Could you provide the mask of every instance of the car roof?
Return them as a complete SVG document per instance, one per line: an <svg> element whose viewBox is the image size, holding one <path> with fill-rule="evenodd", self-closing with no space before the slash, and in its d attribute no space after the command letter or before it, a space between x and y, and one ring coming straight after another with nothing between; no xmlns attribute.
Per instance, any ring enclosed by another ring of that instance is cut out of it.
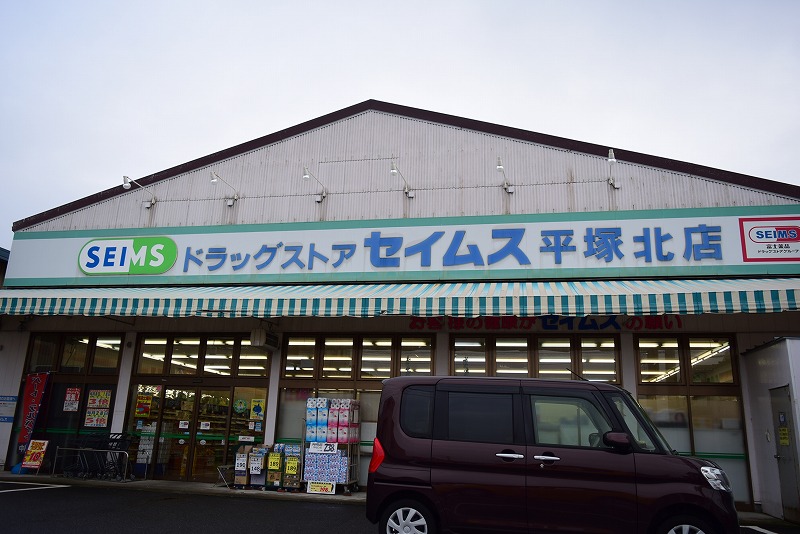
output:
<svg viewBox="0 0 800 534"><path fill-rule="evenodd" d="M391 378L384 380L384 384L391 382L394 386L421 385L434 385L440 382L480 385L510 385L516 382L522 386L557 388L571 388L587 390L619 391L618 387L610 384L599 382L592 382L584 380L563 380L528 378L484 377L464 377L440 375L438 376L404 376Z"/></svg>

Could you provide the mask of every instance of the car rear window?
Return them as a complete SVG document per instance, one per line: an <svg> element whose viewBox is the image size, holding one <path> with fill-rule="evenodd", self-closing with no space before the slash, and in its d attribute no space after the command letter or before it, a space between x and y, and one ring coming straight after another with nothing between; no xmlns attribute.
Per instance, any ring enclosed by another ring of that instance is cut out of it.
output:
<svg viewBox="0 0 800 534"><path fill-rule="evenodd" d="M403 432L412 437L423 438L431 438L432 434L434 391L434 386L411 386L404 390L402 396L400 414L400 424Z"/></svg>

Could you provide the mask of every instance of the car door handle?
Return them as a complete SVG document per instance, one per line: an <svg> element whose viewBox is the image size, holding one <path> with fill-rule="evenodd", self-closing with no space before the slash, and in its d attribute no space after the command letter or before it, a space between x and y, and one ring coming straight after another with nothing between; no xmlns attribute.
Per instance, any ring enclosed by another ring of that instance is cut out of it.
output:
<svg viewBox="0 0 800 534"><path fill-rule="evenodd" d="M544 462L549 461L560 461L560 457L553 456L539 455L535 455L533 458L536 460Z"/></svg>
<svg viewBox="0 0 800 534"><path fill-rule="evenodd" d="M496 457L502 458L505 459L523 459L525 455L514 453L496 453Z"/></svg>

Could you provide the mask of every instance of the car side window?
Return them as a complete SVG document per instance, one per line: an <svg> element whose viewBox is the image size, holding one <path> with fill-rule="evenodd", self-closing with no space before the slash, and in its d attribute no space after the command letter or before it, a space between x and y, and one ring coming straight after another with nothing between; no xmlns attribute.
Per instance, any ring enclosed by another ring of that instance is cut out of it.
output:
<svg viewBox="0 0 800 534"><path fill-rule="evenodd" d="M447 439L461 441L510 444L514 444L514 421L513 394L497 393L459 392L449 391L447 397L448 417L447 421L448 425Z"/></svg>
<svg viewBox="0 0 800 534"><path fill-rule="evenodd" d="M530 397L532 413L534 418L534 433L536 443L540 445L550 445L584 447L595 447L606 448L602 439L604 433L610 431L612 427L606 416L588 399L580 397L558 396L544 396L534 395Z"/></svg>
<svg viewBox="0 0 800 534"><path fill-rule="evenodd" d="M647 432L644 426L626 403L624 398L619 394L610 394L606 396L612 401L613 408L619 413L623 420L629 431L634 437L639 447L646 451L657 451L658 448Z"/></svg>
<svg viewBox="0 0 800 534"><path fill-rule="evenodd" d="M435 388L432 386L411 386L404 390L402 396L400 414L400 425L403 431L409 436L419 438L431 438L432 431L434 395Z"/></svg>

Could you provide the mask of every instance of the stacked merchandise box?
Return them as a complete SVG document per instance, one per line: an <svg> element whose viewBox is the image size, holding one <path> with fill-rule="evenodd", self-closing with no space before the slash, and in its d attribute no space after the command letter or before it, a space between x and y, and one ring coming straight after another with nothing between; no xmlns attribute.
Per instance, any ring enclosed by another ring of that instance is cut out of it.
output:
<svg viewBox="0 0 800 534"><path fill-rule="evenodd" d="M264 464L265 457L268 453L268 449L264 448L253 448L248 455L249 463L249 473L250 477L248 486L252 489L263 489L266 484L266 472Z"/></svg>
<svg viewBox="0 0 800 534"><path fill-rule="evenodd" d="M238 448L235 456L234 473L234 488L241 489L245 489L249 484L248 455L252 449L252 446L248 445L243 445Z"/></svg>
<svg viewBox="0 0 800 534"><path fill-rule="evenodd" d="M266 487L269 489L278 489L282 483L283 459L283 444L276 444L269 453L267 459L267 474Z"/></svg>
<svg viewBox="0 0 800 534"><path fill-rule="evenodd" d="M348 443L358 443L360 440L360 427L359 422L360 404L358 400L350 399L332 399L328 418L329 426L327 437L327 442Z"/></svg>
<svg viewBox="0 0 800 534"><path fill-rule="evenodd" d="M297 491L301 485L300 461L301 453L301 444L285 444L283 447L284 457L282 477L282 489L292 491Z"/></svg>
<svg viewBox="0 0 800 534"><path fill-rule="evenodd" d="M336 453L318 453L312 452L307 448L305 452L304 475L304 479L309 481L332 482L338 484L344 484L348 483L348 475L350 464L350 460L345 451L337 447Z"/></svg>

